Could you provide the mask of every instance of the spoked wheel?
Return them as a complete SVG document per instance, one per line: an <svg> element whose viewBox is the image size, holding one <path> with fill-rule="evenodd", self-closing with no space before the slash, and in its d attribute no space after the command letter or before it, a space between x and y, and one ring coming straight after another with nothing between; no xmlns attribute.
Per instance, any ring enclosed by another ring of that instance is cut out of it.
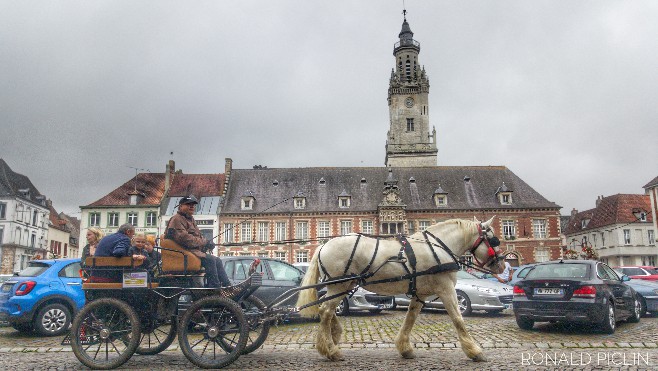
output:
<svg viewBox="0 0 658 371"><path fill-rule="evenodd" d="M142 331L140 342L136 350L136 353L142 355L152 355L157 354L167 349L171 345L175 338L177 333L176 318L177 317L173 316L163 321L157 321L144 328Z"/></svg>
<svg viewBox="0 0 658 371"><path fill-rule="evenodd" d="M249 326L239 305L235 301L218 296L209 296L193 303L185 312L180 320L178 334L180 348L189 361L201 368L219 368L229 365L238 358L243 351L247 342Z"/></svg>
<svg viewBox="0 0 658 371"><path fill-rule="evenodd" d="M119 299L109 298L103 298L87 303L74 319L71 330L71 344L74 353L81 363L93 369L110 369L118 367L127 361L133 354L138 345L140 337L140 323L136 313L129 305Z"/></svg>
<svg viewBox="0 0 658 371"><path fill-rule="evenodd" d="M252 295L239 303L244 313L247 322L249 326L249 330L247 342L242 354L248 354L258 349L266 340L270 330L271 322L269 321L262 321L262 312L266 309L266 305L258 298Z"/></svg>

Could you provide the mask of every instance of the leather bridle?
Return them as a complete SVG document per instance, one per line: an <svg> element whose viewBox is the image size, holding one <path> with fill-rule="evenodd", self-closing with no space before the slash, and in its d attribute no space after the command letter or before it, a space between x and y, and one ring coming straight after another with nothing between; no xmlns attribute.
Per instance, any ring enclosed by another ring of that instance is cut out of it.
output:
<svg viewBox="0 0 658 371"><path fill-rule="evenodd" d="M483 229L481 224L478 224L478 232L479 236L472 246L470 252L478 267L483 268L506 258L504 255L499 255L494 248L500 245L500 242L498 238L494 236L489 238L486 233L492 229L489 227ZM475 253L477 249L483 242L488 248L488 257L484 262L480 262Z"/></svg>

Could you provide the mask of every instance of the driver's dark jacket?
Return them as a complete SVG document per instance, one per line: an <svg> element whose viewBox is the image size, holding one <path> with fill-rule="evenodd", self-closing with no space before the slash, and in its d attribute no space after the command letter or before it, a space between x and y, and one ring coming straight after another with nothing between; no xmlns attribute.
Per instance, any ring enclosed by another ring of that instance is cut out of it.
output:
<svg viewBox="0 0 658 371"><path fill-rule="evenodd" d="M208 240L203 237L195 222L193 217L179 212L171 218L167 226L166 234L166 238L174 241L182 247L188 250L201 258L205 257L205 253L203 253L202 248L208 244Z"/></svg>

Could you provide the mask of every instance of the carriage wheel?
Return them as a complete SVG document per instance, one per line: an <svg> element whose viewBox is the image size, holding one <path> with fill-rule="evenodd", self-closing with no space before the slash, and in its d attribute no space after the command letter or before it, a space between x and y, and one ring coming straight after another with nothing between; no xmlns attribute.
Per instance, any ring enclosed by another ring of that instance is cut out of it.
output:
<svg viewBox="0 0 658 371"><path fill-rule="evenodd" d="M242 310L238 304L229 299L218 296L209 296L193 303L185 312L179 322L178 337L181 350L191 363L203 368L219 368L229 365L240 356L247 342L249 327Z"/></svg>
<svg viewBox="0 0 658 371"><path fill-rule="evenodd" d="M167 349L173 342L177 333L176 316L172 316L166 320L153 323L148 327L143 329L139 345L135 352L141 355L155 355Z"/></svg>
<svg viewBox="0 0 658 371"><path fill-rule="evenodd" d="M140 322L136 313L126 302L113 298L103 298L87 303L74 319L71 330L71 340L72 350L81 363L93 369L110 369L118 367L127 361L133 354L138 345L140 337Z"/></svg>
<svg viewBox="0 0 658 371"><path fill-rule="evenodd" d="M271 324L271 321L262 321L262 315L267 306L258 298L254 296L250 296L239 303L243 311L249 326L249 332L247 342L242 354L247 354L256 350L264 343L268 336Z"/></svg>

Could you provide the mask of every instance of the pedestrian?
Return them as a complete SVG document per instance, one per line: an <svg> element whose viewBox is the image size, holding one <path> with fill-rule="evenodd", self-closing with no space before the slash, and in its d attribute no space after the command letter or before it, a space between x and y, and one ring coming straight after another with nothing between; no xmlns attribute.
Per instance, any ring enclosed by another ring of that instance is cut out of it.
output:
<svg viewBox="0 0 658 371"><path fill-rule="evenodd" d="M493 274L493 278L494 276L499 282L507 284L512 278L513 273L513 269L509 262L505 261L504 263L505 267L504 271L502 273L498 274Z"/></svg>
<svg viewBox="0 0 658 371"><path fill-rule="evenodd" d="M177 206L179 211L169 220L166 230L166 238L172 240L182 247L188 250L201 259L201 263L205 270L207 282L207 287L217 288L223 286L229 286L230 282L220 259L212 254L214 244L203 237L193 217L198 200L192 195L182 198Z"/></svg>

